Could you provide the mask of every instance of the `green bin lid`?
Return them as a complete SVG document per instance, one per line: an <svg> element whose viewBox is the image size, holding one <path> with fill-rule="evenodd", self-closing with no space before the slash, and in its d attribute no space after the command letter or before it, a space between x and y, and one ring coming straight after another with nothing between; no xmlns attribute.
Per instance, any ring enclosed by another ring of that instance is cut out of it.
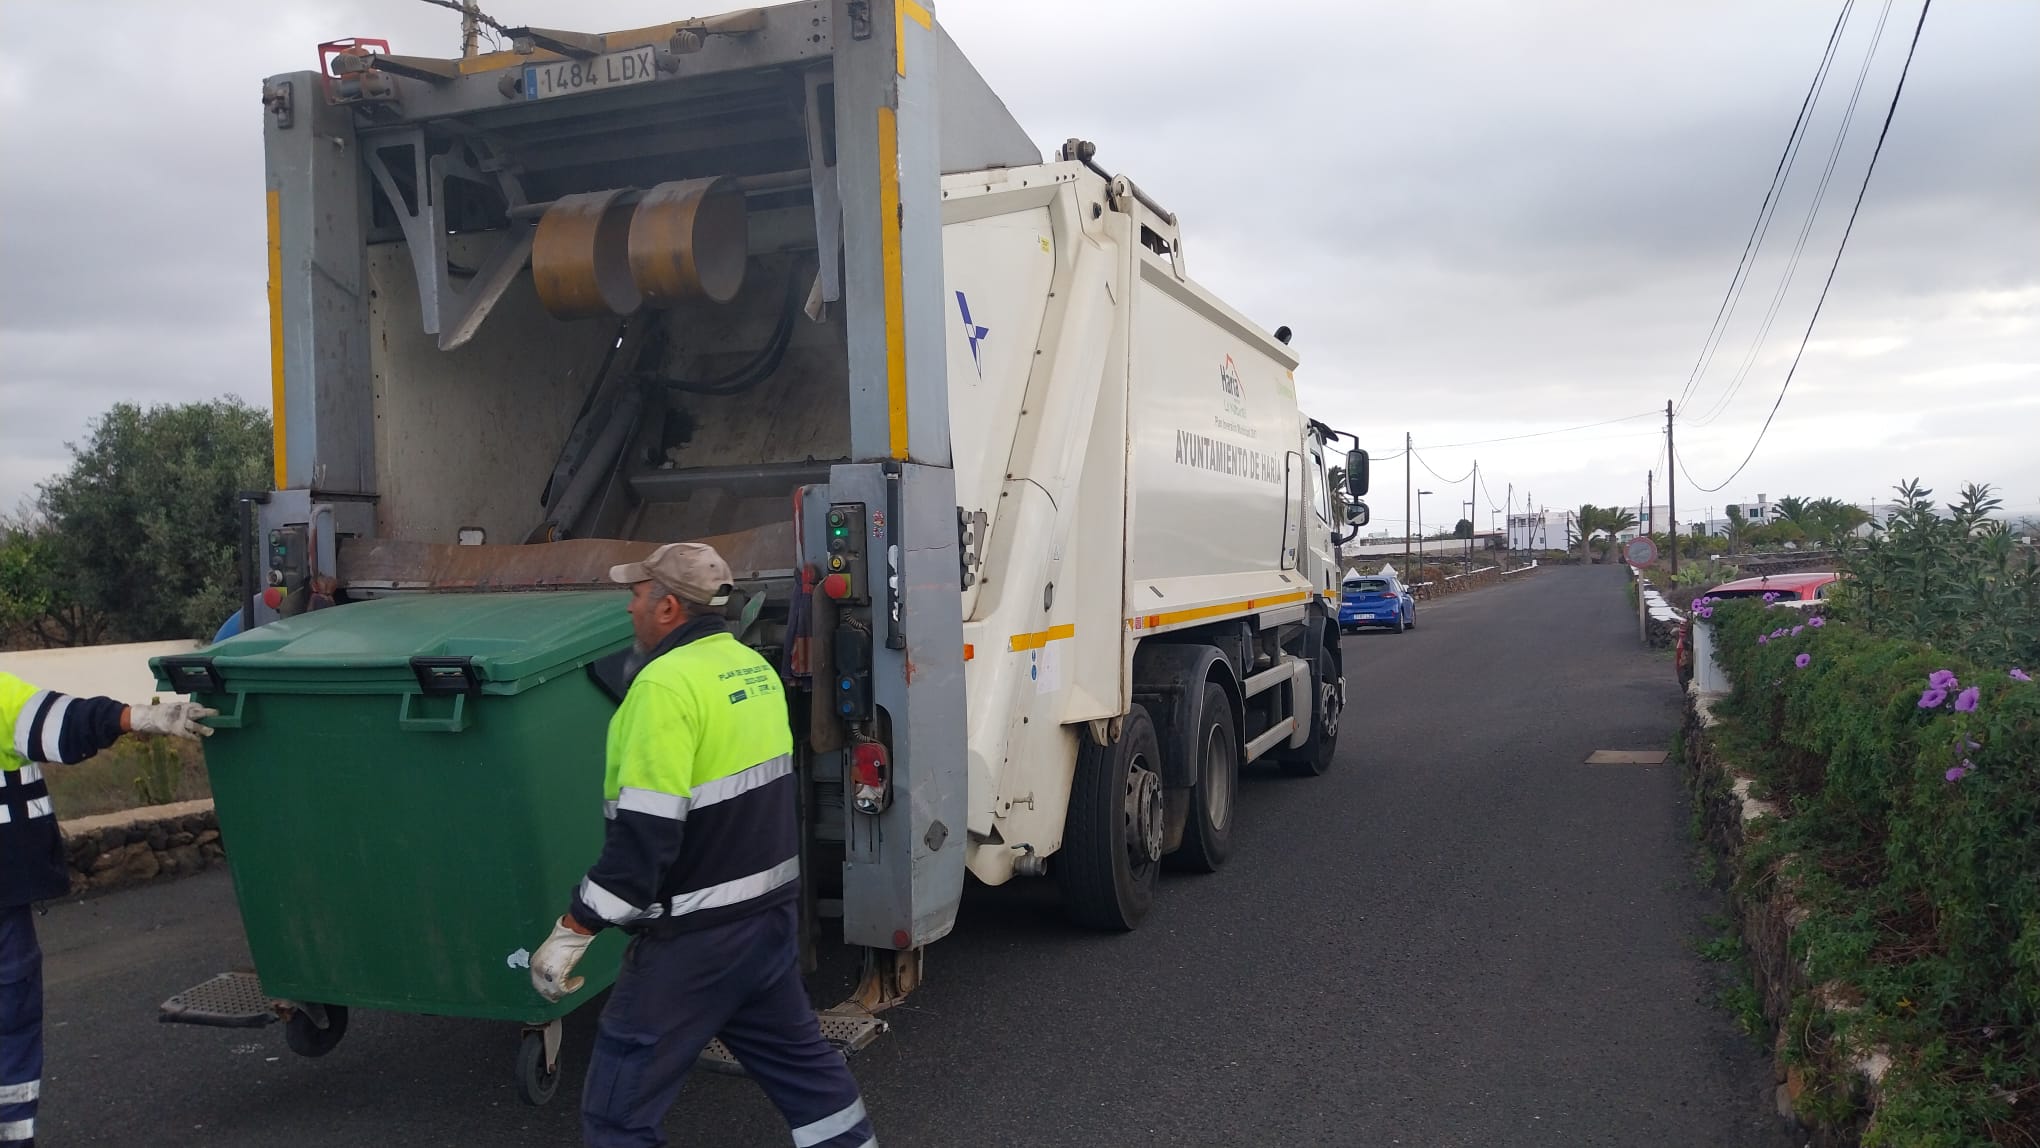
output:
<svg viewBox="0 0 2040 1148"><path fill-rule="evenodd" d="M552 591L548 592L402 595L313 611L249 630L198 652L169 660L186 664L207 661L220 691L266 693L365 693L416 692L422 689L414 659L442 659L459 682L466 665L484 694L514 694L627 646L633 638L626 591ZM169 677L161 657L150 660L161 688L190 692Z"/></svg>

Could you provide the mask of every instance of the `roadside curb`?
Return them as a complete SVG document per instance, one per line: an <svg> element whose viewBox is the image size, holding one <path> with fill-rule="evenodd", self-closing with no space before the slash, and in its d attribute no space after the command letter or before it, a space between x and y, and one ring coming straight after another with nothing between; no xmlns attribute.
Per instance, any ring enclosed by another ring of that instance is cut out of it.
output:
<svg viewBox="0 0 2040 1148"><path fill-rule="evenodd" d="M64 850L70 870L70 897L95 894L193 874L224 863L225 855L212 799L205 799L102 814L63 822Z"/></svg>
<svg viewBox="0 0 2040 1148"><path fill-rule="evenodd" d="M1757 873L1745 873L1745 855L1785 814L1776 804L1757 795L1757 780L1722 757L1711 730L1720 721L1711 710L1716 698L1688 688L1684 728L1685 770L1702 822L1704 844L1731 875L1728 894L1752 980L1764 1016L1776 1033L1772 1051L1777 1112L1808 1136L1809 1148L1856 1148L1875 1119L1883 1079L1893 1062L1884 1048L1850 1048L1837 1043L1819 1049L1796 1047L1793 1038L1795 1001L1807 1001L1812 1009L1833 1015L1854 1011L1859 996L1852 986L1837 982L1815 986L1808 974L1809 958L1793 956L1795 937L1808 918L1797 884L1786 871L1789 855ZM1809 1081L1843 1081L1854 1097L1857 1116L1837 1123L1822 1122L1817 1114L1822 1101Z"/></svg>

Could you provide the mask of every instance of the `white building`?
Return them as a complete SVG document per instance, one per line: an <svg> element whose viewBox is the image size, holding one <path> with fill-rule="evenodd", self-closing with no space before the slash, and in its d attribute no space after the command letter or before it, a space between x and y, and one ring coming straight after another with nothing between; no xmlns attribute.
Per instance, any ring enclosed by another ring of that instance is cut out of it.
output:
<svg viewBox="0 0 2040 1148"><path fill-rule="evenodd" d="M1571 511L1544 509L1536 512L1516 513L1509 515L1507 547L1513 550L1565 550L1570 544Z"/></svg>
<svg viewBox="0 0 2040 1148"><path fill-rule="evenodd" d="M1667 527L1672 521L1671 507L1662 504L1649 507L1644 506L1639 503L1622 509L1627 509L1640 520L1637 526L1622 531L1616 537L1617 541L1626 541L1646 533L1664 533Z"/></svg>
<svg viewBox="0 0 2040 1148"><path fill-rule="evenodd" d="M1768 525L1778 519L1778 504L1768 499L1768 495L1760 493L1754 502L1728 505L1725 509L1725 516L1732 517L1738 514L1746 524L1754 526Z"/></svg>

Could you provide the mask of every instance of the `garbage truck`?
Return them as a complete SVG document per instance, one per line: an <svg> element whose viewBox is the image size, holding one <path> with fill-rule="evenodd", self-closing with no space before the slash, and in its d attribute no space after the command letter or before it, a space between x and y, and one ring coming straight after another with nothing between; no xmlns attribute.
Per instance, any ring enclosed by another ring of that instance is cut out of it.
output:
<svg viewBox="0 0 2040 1148"><path fill-rule="evenodd" d="M451 59L405 56L370 38L320 44L318 66L263 83L275 488L244 495L243 632L157 667L162 683L223 710L208 755L254 965L172 999L163 1019L245 1024L283 1017L302 1053L331 1047L349 1005L523 1020L520 1089L537 1103L558 1068L558 1015L526 985L514 939L535 944L601 840L601 669L630 639L607 569L671 540L711 541L733 568L731 626L778 668L792 701L810 934L863 950L864 979L828 1030L854 1048L920 979L924 949L951 931L966 881L1053 880L1072 919L1103 930L1132 930L1149 913L1161 865L1216 871L1235 851L1239 771L1261 765L1308 777L1332 766L1344 703L1336 545L1366 518L1367 454L1300 410L1289 329L1266 330L1197 283L1178 217L1079 139L1046 159L925 5L914 0L809 0L611 33L509 28L509 49ZM444 982L427 998L349 980L347 938L420 918L406 899L445 903L412 965L486 934L473 969L406 969L407 983ZM458 917L454 892L425 886L427 867L468 889L525 877L531 908ZM450 788L467 768L521 779L481 814ZM449 853L355 889L383 856L433 857ZM316 852L344 821L353 854Z"/></svg>

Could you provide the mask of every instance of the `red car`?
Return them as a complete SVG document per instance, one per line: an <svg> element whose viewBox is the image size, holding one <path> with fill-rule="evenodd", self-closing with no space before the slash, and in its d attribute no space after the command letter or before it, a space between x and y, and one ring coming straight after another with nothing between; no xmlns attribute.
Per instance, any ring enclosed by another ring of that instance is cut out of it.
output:
<svg viewBox="0 0 2040 1148"><path fill-rule="evenodd" d="M1759 598L1774 593L1779 601L1809 603L1827 598L1842 576L1835 572L1796 572L1734 580L1707 591L1704 598ZM1675 641L1675 663L1678 680L1682 686L1691 680L1693 673L1690 657L1690 614L1679 627Z"/></svg>

